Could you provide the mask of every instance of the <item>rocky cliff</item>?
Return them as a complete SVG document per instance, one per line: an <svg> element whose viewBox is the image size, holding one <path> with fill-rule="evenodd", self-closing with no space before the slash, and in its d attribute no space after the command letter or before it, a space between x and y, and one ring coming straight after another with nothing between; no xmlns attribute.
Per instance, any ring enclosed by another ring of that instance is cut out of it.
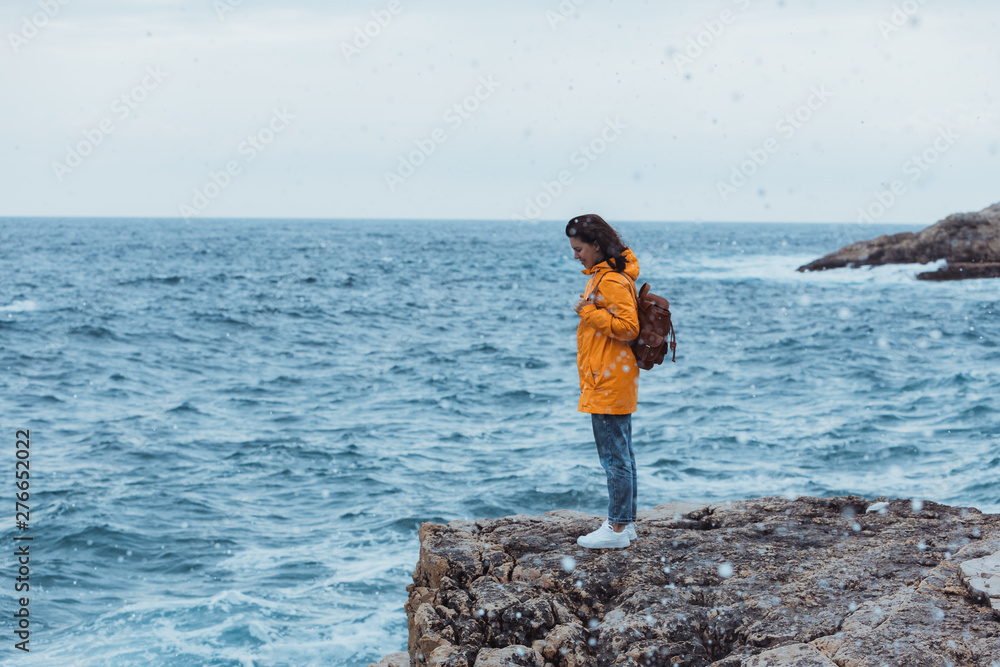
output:
<svg viewBox="0 0 1000 667"><path fill-rule="evenodd" d="M875 239L852 244L803 266L798 271L813 271L844 267L876 266L885 264L912 263L924 264L947 259L947 265L937 271L921 273L917 277L924 280L950 280L972 278L1000 277L1000 202L978 213L955 214L917 233L905 233L881 236Z"/></svg>
<svg viewBox="0 0 1000 667"><path fill-rule="evenodd" d="M504 666L562 667L644 665L744 667L843 667L920 666L985 667L1000 665L1000 625L990 604L999 606L1000 586L1000 515L907 500L873 501L851 496L835 498L767 498L714 505L668 504L640 513L639 538L628 549L591 551L579 548L574 539L599 525L601 518L568 511L420 526L421 551L405 607L409 624L409 654L396 654L381 661L383 666L499 667Z"/></svg>

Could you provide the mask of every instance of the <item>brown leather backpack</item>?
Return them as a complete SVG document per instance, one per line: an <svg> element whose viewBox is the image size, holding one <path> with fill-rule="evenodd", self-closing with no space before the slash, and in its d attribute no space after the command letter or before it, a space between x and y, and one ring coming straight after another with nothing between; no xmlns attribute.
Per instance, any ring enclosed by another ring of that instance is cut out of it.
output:
<svg viewBox="0 0 1000 667"><path fill-rule="evenodd" d="M672 324L668 299L650 293L650 286L646 282L636 296L639 325L639 335L630 344L640 369L648 370L662 363L668 350L672 353L672 362L676 362L676 340L674 328Z"/></svg>
<svg viewBox="0 0 1000 667"><path fill-rule="evenodd" d="M640 369L649 370L662 363L668 350L672 353L672 362L676 363L676 338L667 299L650 293L650 286L646 282L637 294L634 281L626 274L622 273L628 280L636 299L639 328L638 337L629 343ZM596 291L605 274L599 279L591 293Z"/></svg>

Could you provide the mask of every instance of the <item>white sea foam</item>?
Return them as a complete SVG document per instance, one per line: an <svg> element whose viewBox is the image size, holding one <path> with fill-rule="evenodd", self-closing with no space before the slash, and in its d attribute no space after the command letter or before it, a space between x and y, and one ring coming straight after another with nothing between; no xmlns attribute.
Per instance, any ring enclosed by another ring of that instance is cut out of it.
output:
<svg viewBox="0 0 1000 667"><path fill-rule="evenodd" d="M642 273L639 283L647 276L662 276L666 281L673 277L690 279L755 280L774 283L805 284L878 284L909 283L915 280L918 273L935 271L947 264L944 260L926 264L895 264L872 267L844 268L821 271L798 272L797 268L812 261L815 257L802 255L798 256L736 255L700 257L689 259L675 258L670 261L650 258L645 261L639 260Z"/></svg>
<svg viewBox="0 0 1000 667"><path fill-rule="evenodd" d="M38 304L32 300L21 300L19 301L15 301L8 305L4 306L0 306L0 312L29 312L38 310L39 308Z"/></svg>

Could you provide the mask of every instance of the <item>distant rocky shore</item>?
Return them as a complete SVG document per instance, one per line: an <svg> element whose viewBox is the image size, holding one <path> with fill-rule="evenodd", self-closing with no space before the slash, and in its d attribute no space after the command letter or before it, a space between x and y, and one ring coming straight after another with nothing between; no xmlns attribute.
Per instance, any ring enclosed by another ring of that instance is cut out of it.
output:
<svg viewBox="0 0 1000 667"><path fill-rule="evenodd" d="M576 546L576 537L593 529L602 518L571 511L420 526L421 551L405 607L409 628L408 652L385 657L380 667L572 667L645 665L741 667L879 667L886 665L925 667L987 667L1000 664L1000 624L993 608L1000 608L1000 582L1000 516L931 503L846 496L833 498L766 498L713 505L669 504L639 513L638 538L628 549L589 551Z"/></svg>
<svg viewBox="0 0 1000 667"><path fill-rule="evenodd" d="M843 267L855 267L907 263L925 263L946 260L948 264L936 271L920 273L918 279L936 281L1000 277L1000 202L978 213L955 214L917 233L904 233L882 236L875 239L852 244L803 266L798 271L815 271Z"/></svg>

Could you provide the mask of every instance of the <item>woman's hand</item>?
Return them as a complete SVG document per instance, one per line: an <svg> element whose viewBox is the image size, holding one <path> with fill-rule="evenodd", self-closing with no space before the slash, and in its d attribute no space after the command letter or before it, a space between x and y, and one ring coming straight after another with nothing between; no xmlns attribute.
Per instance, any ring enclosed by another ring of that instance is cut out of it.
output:
<svg viewBox="0 0 1000 667"><path fill-rule="evenodd" d="M581 310L587 305L593 303L590 299L586 298L582 295L580 295L580 299L574 307L575 312L580 315Z"/></svg>

